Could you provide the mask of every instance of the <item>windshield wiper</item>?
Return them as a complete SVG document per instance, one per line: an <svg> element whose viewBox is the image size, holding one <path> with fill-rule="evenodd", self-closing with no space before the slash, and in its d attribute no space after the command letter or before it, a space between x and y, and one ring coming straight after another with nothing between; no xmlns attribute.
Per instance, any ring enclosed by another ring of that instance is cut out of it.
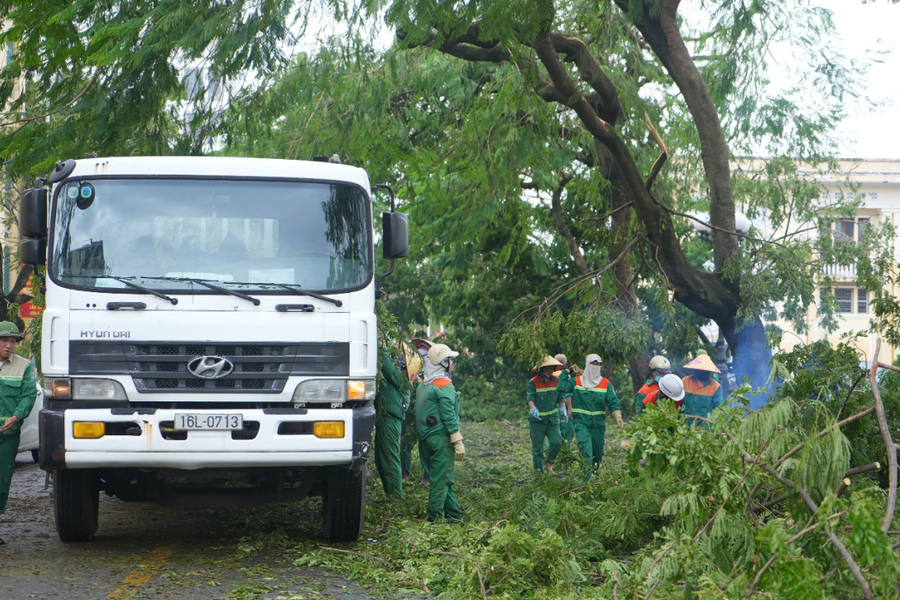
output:
<svg viewBox="0 0 900 600"><path fill-rule="evenodd" d="M306 296L332 303L333 304L338 307L342 307L342 301L338 299L333 298L314 292L302 289L299 285L281 284L272 284L277 286L294 292L299 295Z"/></svg>
<svg viewBox="0 0 900 600"><path fill-rule="evenodd" d="M125 278L111 275L106 277L116 280L126 285L143 292L169 301L173 305L178 305L178 299L169 296L165 294L129 280L135 277Z"/></svg>
<svg viewBox="0 0 900 600"><path fill-rule="evenodd" d="M260 304L260 300L251 296L213 284L201 279L181 277L145 276L144 279L151 279L171 281L179 281L199 284L224 294L233 296L250 301L257 306Z"/></svg>
<svg viewBox="0 0 900 600"><path fill-rule="evenodd" d="M230 295L250 301L256 306L260 305L260 300L240 292L215 285L200 279L181 278L182 280L200 284L211 289Z"/></svg>

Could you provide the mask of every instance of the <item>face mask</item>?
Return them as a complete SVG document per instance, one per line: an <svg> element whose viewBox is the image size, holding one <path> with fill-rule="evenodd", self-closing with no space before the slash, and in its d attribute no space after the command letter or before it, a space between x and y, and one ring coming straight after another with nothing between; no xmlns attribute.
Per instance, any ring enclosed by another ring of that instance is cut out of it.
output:
<svg viewBox="0 0 900 600"><path fill-rule="evenodd" d="M654 382L658 382L657 383L661 380L661 376L654 376L653 378Z"/></svg>
<svg viewBox="0 0 900 600"><path fill-rule="evenodd" d="M427 356L427 350L425 349L419 349L418 351L419 355L423 357Z"/></svg>

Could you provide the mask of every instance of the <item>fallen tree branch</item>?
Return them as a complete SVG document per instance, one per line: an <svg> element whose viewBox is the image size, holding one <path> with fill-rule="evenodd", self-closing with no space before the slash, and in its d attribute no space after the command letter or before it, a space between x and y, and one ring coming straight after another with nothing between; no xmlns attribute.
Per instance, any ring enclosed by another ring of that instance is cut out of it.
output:
<svg viewBox="0 0 900 600"><path fill-rule="evenodd" d="M835 492L836 497L840 498L852 482L849 477L845 477L841 482Z"/></svg>
<svg viewBox="0 0 900 600"><path fill-rule="evenodd" d="M889 486L888 500L882 524L882 531L886 533L890 528L896 505L897 487L898 483L897 464L897 447L892 438L886 416L877 380L877 370L880 365L878 360L881 344L881 338L877 338L876 342L872 366L869 373L869 378L875 401L875 409L881 434L885 444L888 460Z"/></svg>
<svg viewBox="0 0 900 600"><path fill-rule="evenodd" d="M881 467L880 462L874 462L867 465L856 467L850 469L845 473L845 477L851 477L860 474L880 469Z"/></svg>
<svg viewBox="0 0 900 600"><path fill-rule="evenodd" d="M869 585L852 556L843 543L834 533L826 529L825 532L831 542L844 560L857 582L860 586L867 600L874 600L874 596ZM801 497L813 514L817 514L819 508L812 499L806 490L806 479L807 471L805 470L803 474L803 486L800 487L799 492ZM876 343L876 354L878 345Z"/></svg>
<svg viewBox="0 0 900 600"><path fill-rule="evenodd" d="M808 533L820 527L823 523L840 517L847 514L843 511L828 516L824 521L813 523L785 541L785 545L789 545L795 542ZM757 573L748 591L748 596L752 596L761 581L763 575L779 556L780 552L775 552Z"/></svg>
<svg viewBox="0 0 900 600"><path fill-rule="evenodd" d="M834 424L819 432L817 437L821 438L835 428L839 428L843 426L875 412L875 405L869 408ZM786 460L790 458L805 447L805 442L801 442L786 453L774 463L774 467L777 468L781 466Z"/></svg>

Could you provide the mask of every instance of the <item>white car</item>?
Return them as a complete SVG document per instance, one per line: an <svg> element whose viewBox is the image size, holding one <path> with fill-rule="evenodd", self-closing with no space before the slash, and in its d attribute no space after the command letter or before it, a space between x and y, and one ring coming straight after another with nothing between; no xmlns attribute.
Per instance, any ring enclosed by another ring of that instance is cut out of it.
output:
<svg viewBox="0 0 900 600"><path fill-rule="evenodd" d="M30 451L35 462L39 461L39 414L43 404L43 389L39 382L37 385L37 396L32 410L21 425L20 432L20 441L18 451L20 453Z"/></svg>

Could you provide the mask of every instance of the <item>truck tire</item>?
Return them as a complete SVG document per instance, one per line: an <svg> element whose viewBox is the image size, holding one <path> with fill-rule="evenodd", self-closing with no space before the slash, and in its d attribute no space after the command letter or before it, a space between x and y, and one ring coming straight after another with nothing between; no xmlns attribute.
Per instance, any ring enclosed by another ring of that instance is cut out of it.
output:
<svg viewBox="0 0 900 600"><path fill-rule="evenodd" d="M324 478L323 501L323 526L325 538L331 542L344 542L357 540L361 533L364 517L367 471L365 467L355 474L348 467L328 467L325 471Z"/></svg>
<svg viewBox="0 0 900 600"><path fill-rule="evenodd" d="M81 469L74 470L60 469L53 473L56 528L61 542L80 542L92 540L98 526L99 500L99 488L94 480L93 470Z"/></svg>

